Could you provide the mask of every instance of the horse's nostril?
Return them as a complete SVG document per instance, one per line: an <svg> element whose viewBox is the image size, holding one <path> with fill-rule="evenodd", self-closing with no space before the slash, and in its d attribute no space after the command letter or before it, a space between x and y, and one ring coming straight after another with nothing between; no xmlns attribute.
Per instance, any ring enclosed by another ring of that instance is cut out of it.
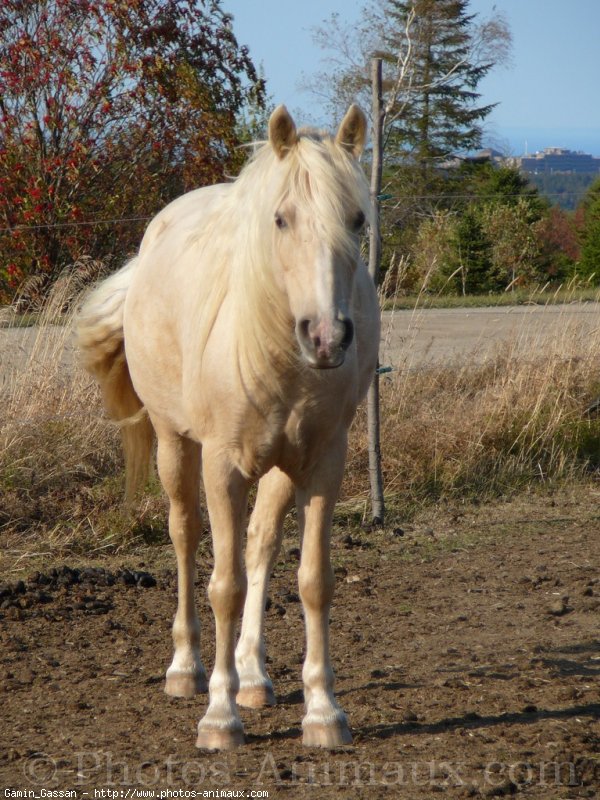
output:
<svg viewBox="0 0 600 800"><path fill-rule="evenodd" d="M321 346L322 339L318 331L318 326L313 323L310 319L303 319L299 324L299 331L302 338L306 343L311 345L317 349Z"/></svg>
<svg viewBox="0 0 600 800"><path fill-rule="evenodd" d="M354 336L354 326L351 320L347 318L343 320L344 332L342 340L340 344L343 350L347 350L353 340Z"/></svg>
<svg viewBox="0 0 600 800"><path fill-rule="evenodd" d="M309 328L310 324L310 319L302 319L298 324L298 329L301 336L307 342L310 338Z"/></svg>

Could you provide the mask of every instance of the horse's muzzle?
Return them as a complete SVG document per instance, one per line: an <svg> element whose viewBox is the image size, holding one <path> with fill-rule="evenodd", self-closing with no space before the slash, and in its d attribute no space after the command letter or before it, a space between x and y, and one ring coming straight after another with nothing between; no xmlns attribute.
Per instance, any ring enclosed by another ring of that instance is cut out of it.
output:
<svg viewBox="0 0 600 800"><path fill-rule="evenodd" d="M354 326L352 320L340 313L335 319L314 319L304 318L296 324L296 334L303 355L310 367L318 369L329 369L341 366L345 359L345 355L354 338Z"/></svg>

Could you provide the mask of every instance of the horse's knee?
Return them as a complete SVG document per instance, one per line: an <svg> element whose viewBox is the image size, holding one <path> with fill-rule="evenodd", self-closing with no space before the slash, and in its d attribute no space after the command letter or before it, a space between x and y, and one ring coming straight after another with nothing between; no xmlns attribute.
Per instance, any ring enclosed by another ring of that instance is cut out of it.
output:
<svg viewBox="0 0 600 800"><path fill-rule="evenodd" d="M229 618L239 616L242 610L246 594L247 584L245 573L241 571L228 575L219 575L214 572L209 583L208 594L212 609L216 617L224 616Z"/></svg>
<svg viewBox="0 0 600 800"><path fill-rule="evenodd" d="M330 565L317 570L302 564L298 572L298 583L300 595L302 602L305 607L318 610L330 604L333 597L334 587L334 574Z"/></svg>

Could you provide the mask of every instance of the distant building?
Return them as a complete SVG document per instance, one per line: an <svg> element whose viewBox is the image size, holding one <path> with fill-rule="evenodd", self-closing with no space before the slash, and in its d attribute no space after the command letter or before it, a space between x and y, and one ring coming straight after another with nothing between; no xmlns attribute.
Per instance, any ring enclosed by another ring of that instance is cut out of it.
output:
<svg viewBox="0 0 600 800"><path fill-rule="evenodd" d="M586 153L559 148L546 148L541 152L537 152L533 155L527 155L514 159L514 164L523 171L535 174L570 173L600 173L600 159Z"/></svg>
<svg viewBox="0 0 600 800"><path fill-rule="evenodd" d="M507 166L516 168L528 173L538 175L565 174L580 174L595 175L600 173L600 159L584 152L560 148L547 148L532 155L526 155L518 157L506 157L500 152L492 148L487 148L466 156L453 156L438 165L440 169L450 171L458 168L465 163L471 163L475 164L488 163L498 166Z"/></svg>

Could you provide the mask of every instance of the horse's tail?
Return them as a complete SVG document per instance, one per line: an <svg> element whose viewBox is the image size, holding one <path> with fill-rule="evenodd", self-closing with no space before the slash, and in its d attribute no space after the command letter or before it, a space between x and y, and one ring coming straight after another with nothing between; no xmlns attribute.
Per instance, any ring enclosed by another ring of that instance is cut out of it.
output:
<svg viewBox="0 0 600 800"><path fill-rule="evenodd" d="M128 502L132 501L137 491L147 481L154 440L154 432L146 411L132 384L125 353L123 322L124 305L136 260L134 258L120 270L99 284L87 297L78 315L76 326L77 340L83 367L97 379L100 385L105 407L110 417L118 423L121 430L126 468L126 495Z"/></svg>

